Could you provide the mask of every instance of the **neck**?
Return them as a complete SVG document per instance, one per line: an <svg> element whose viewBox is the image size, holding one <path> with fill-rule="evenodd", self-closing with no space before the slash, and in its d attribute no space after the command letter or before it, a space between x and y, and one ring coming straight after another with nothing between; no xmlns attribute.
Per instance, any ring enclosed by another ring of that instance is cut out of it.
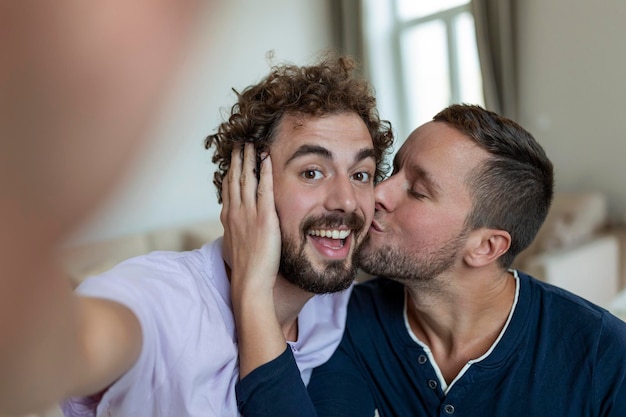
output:
<svg viewBox="0 0 626 417"><path fill-rule="evenodd" d="M493 344L502 330L511 310L515 294L515 281L510 273L506 271L493 272L484 271L470 271L456 276L438 277L440 285L435 288L432 284L407 286L407 316L411 329L420 340L429 346L446 380L450 382L468 361L482 356Z"/></svg>

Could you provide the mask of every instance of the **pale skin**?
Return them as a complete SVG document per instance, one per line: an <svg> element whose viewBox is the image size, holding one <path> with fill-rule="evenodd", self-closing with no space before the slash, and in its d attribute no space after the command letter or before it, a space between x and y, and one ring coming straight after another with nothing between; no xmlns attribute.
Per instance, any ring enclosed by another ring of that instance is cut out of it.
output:
<svg viewBox="0 0 626 417"><path fill-rule="evenodd" d="M240 379L259 366L279 356L286 349L286 340L297 340L297 317L304 304L314 295L292 284L278 273L281 239L280 230L299 236L298 225L306 214L320 214L333 211L356 212L365 219L366 227L373 217L373 177L376 166L372 151L372 140L363 121L354 114L346 113L318 118L305 118L303 126L298 127L297 119L286 115L281 122L281 129L261 167L260 179L258 185L253 171L255 164L253 145L245 145L243 160L238 149L233 152L229 174L223 188L224 203L221 219L225 227L225 241L231 249L226 254L228 264L234 267L231 272L231 294L239 339ZM325 261L349 258L358 242L351 237L346 240L346 246L340 249L323 247L308 235L305 246L305 254L316 268L323 268ZM287 213L281 217L277 212Z"/></svg>
<svg viewBox="0 0 626 417"><path fill-rule="evenodd" d="M465 180L474 168L483 164L489 154L461 133L441 122L429 122L412 133L398 153L393 176L376 186L376 215L369 233L371 239L364 253L374 252L383 244L398 248L414 257L416 263L449 239L454 239L463 229L463 223L471 207L471 198ZM450 383L468 361L484 354L494 342L503 328L512 306L515 292L515 282L511 274L498 265L497 259L508 250L511 238L507 231L495 229L481 228L469 232L458 252L451 268L437 276L430 282L415 280L405 283L408 299L408 317L411 328L415 335L430 347L446 381Z"/></svg>
<svg viewBox="0 0 626 417"><path fill-rule="evenodd" d="M472 169L483 164L489 155L461 133L441 122L429 122L416 130L397 153L393 175L375 187L376 214L369 231L370 239L364 248L365 255L390 247L411 259L417 267L440 255L439 250L448 242L457 238L463 229L465 219L471 207L471 196L465 182ZM408 300L407 315L412 332L430 347L446 381L451 383L467 362L486 353L501 331L511 310L515 293L515 281L510 273L497 264L497 259L509 249L511 238L507 231L481 228L469 231L456 252L451 267L427 281L404 281ZM279 333L264 334L265 320L273 319L270 298L254 304L255 294L241 293L242 305L251 302L247 317L254 317L257 327L251 322L249 331L242 335L241 343L249 334L255 347L273 344L275 350L272 355L256 355L254 361L242 356L242 361L252 369L272 359L285 349ZM247 281L270 287L277 262L276 254L262 242L254 246L249 246L246 253L258 254L240 269L244 263L235 263ZM275 216L269 204L256 214L255 221L268 227L276 224L271 222L264 223L263 215ZM277 236L271 228L261 233ZM262 179L258 189L263 190L267 185ZM240 235L245 236L251 230L241 230ZM266 276L259 274L259 270L266 271Z"/></svg>
<svg viewBox="0 0 626 417"><path fill-rule="evenodd" d="M198 6L196 0L157 0L86 2L72 0L46 1L26 0L0 3L0 136L0 271L0 413L19 414L40 411L67 395L92 393L107 386L129 368L137 356L142 342L137 320L124 308L109 302L76 298L56 259L58 247L84 222L108 195L136 154L182 54ZM106 340L126 341L114 345Z"/></svg>

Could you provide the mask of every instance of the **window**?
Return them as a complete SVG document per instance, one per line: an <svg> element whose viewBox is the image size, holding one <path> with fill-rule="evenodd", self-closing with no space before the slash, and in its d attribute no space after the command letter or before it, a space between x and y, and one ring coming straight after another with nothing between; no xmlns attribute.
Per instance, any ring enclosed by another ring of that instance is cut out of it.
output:
<svg viewBox="0 0 626 417"><path fill-rule="evenodd" d="M431 119L439 111L450 104L463 102L484 105L481 76L477 52L473 18L468 0L365 0L364 7L367 52L371 78L376 90L381 116L392 121L399 140L403 140L414 128Z"/></svg>

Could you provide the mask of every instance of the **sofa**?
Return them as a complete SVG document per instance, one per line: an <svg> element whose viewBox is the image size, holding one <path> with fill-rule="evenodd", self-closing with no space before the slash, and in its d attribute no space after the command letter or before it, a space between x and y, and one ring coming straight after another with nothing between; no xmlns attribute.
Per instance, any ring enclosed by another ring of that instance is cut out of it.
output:
<svg viewBox="0 0 626 417"><path fill-rule="evenodd" d="M545 222L531 245L519 255L515 262L514 267L545 281L564 288L589 300L605 308L609 307L624 286L624 274L626 270L622 254L625 243L622 234L612 227L608 219L607 196L599 192L583 192L581 193L557 193Z"/></svg>
<svg viewBox="0 0 626 417"><path fill-rule="evenodd" d="M196 222L182 226L165 228L147 232L128 235L105 241L72 246L64 248L61 252L62 263L70 279L75 286L87 277L106 271L125 259L144 254L157 250L183 251L196 249L222 235L223 229L219 219Z"/></svg>

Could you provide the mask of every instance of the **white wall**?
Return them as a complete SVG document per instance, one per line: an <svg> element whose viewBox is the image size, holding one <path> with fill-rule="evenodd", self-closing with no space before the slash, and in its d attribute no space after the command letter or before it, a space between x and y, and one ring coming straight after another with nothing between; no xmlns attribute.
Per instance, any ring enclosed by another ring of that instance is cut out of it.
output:
<svg viewBox="0 0 626 417"><path fill-rule="evenodd" d="M583 0L525 0L516 3L519 10L519 39L520 55L519 66L521 110L520 122L530 130L544 146L556 169L557 190L573 190L596 189L609 193L610 214L615 221L624 221L626 210L626 50L624 26L626 15L626 2L622 0L587 1Z"/></svg>
<svg viewBox="0 0 626 417"><path fill-rule="evenodd" d="M221 206L217 204L215 188L212 183L213 168L210 161L212 152L204 149L202 140L221 123L222 110L230 107L236 100L231 88L241 89L256 82L270 70L265 56L268 50L275 50L275 62L287 61L299 64L312 63L319 51L331 47L332 40L328 5L327 1L293 0L233 0L225 1L215 0L220 5L208 8L205 14L199 17L202 23L195 37L191 55L177 79L173 93L133 169L114 195L95 217L70 242L76 243L100 240L153 229L179 225L210 218L218 218Z"/></svg>

